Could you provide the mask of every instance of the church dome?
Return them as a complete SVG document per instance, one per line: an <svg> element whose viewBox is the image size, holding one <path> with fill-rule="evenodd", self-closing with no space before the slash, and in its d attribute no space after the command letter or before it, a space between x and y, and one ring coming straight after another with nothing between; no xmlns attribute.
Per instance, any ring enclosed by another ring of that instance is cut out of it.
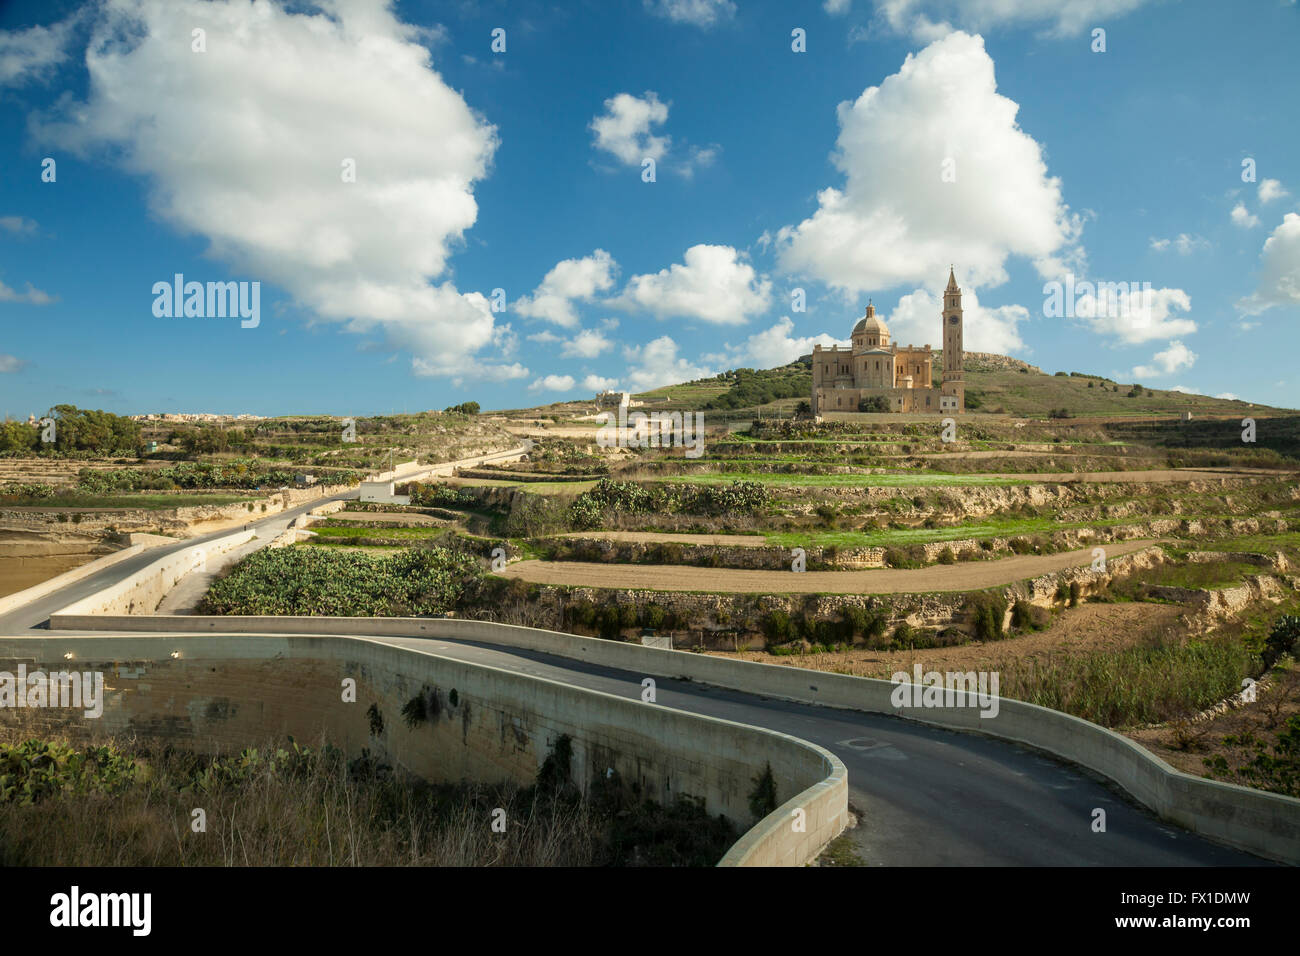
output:
<svg viewBox="0 0 1300 956"><path fill-rule="evenodd" d="M886 338L889 334L888 326L875 314L873 305L869 304L866 311L866 315L854 326L852 334L856 335L860 333L874 333Z"/></svg>

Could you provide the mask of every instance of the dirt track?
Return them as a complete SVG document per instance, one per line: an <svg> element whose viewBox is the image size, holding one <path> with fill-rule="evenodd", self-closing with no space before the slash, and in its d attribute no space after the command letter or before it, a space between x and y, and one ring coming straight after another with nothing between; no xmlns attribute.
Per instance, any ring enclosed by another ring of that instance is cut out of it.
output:
<svg viewBox="0 0 1300 956"><path fill-rule="evenodd" d="M873 569L857 571L810 571L801 573L742 569L718 569L671 565L613 565L583 562L556 562L529 560L511 564L499 576L542 584L651 590L765 594L788 593L884 594L914 592L953 592L1000 586L1020 580L1092 563L1092 548L1054 554L1021 556L998 560L930 566L918 569ZM1155 544L1154 539L1107 543L1105 552L1110 559Z"/></svg>

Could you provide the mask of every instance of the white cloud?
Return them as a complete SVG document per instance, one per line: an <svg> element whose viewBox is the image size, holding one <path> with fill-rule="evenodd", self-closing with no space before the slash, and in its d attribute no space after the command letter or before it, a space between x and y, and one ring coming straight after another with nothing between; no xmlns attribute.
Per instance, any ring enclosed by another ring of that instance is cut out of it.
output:
<svg viewBox="0 0 1300 956"><path fill-rule="evenodd" d="M825 0L823 7L825 11L828 15L836 16L844 14L849 11L851 4L851 0Z"/></svg>
<svg viewBox="0 0 1300 956"><path fill-rule="evenodd" d="M717 371L694 365L677 355L678 346L672 338L664 335L641 346L630 346L624 349L624 356L631 368L628 374L628 382L634 392L648 391L660 387L716 375Z"/></svg>
<svg viewBox="0 0 1300 956"><path fill-rule="evenodd" d="M617 265L608 252L597 248L589 257L559 261L547 274L531 296L522 296L512 306L522 316L545 319L567 328L575 327L580 321L573 307L574 300L589 301L598 292L603 292L612 288Z"/></svg>
<svg viewBox="0 0 1300 956"><path fill-rule="evenodd" d="M18 371L29 364L24 360L8 354L0 354L0 374L12 373Z"/></svg>
<svg viewBox="0 0 1300 956"><path fill-rule="evenodd" d="M536 333L529 334L526 338L530 341L546 344L551 344L564 341L562 337L548 330L544 330Z"/></svg>
<svg viewBox="0 0 1300 956"><path fill-rule="evenodd" d="M1073 307L1075 319L1099 334L1131 345L1194 333L1198 327L1190 318L1173 315L1175 311L1187 312L1190 308L1190 298L1184 290L1175 288L1145 289L1130 288L1128 283L1109 283L1099 282L1078 294Z"/></svg>
<svg viewBox="0 0 1300 956"><path fill-rule="evenodd" d="M1001 26L1017 26L1044 23L1051 36L1073 36L1097 26L1110 26L1106 22L1140 7L1148 0L875 0L877 11L893 29L925 39L931 39L955 26L976 31L982 31Z"/></svg>
<svg viewBox="0 0 1300 956"><path fill-rule="evenodd" d="M618 384L618 380L611 378L602 377L594 374L588 374L582 381L583 387L590 391L599 392L613 390Z"/></svg>
<svg viewBox="0 0 1300 956"><path fill-rule="evenodd" d="M0 231L16 235L32 235L38 227L36 222L21 216L5 216L0 218Z"/></svg>
<svg viewBox="0 0 1300 956"><path fill-rule="evenodd" d="M715 358L733 367L773 368L789 364L802 355L811 353L815 345L845 347L850 344L848 340L839 340L825 333L803 337L793 336L794 322L787 316L783 316L770 328L754 333L738 346L727 345L725 353Z"/></svg>
<svg viewBox="0 0 1300 956"><path fill-rule="evenodd" d="M599 331L592 329L587 329L579 332L571 339L566 342L561 351L561 357L582 358L594 358L613 347L613 342Z"/></svg>
<svg viewBox="0 0 1300 956"><path fill-rule="evenodd" d="M1191 368L1195 363L1198 356L1184 345L1180 340L1174 340L1165 350L1155 353L1152 365L1140 365L1135 367L1132 373L1136 380L1158 377L1171 374L1181 370Z"/></svg>
<svg viewBox="0 0 1300 956"><path fill-rule="evenodd" d="M422 377L449 377L453 385L458 386L465 383L496 383L525 378L530 374L529 368L519 363L486 363L473 361L454 368L445 363L417 357L412 360L412 373Z"/></svg>
<svg viewBox="0 0 1300 956"><path fill-rule="evenodd" d="M736 5L730 0L645 0L645 7L656 15L680 23L686 23L703 28L709 28L721 20L733 17L736 11Z"/></svg>
<svg viewBox="0 0 1300 956"><path fill-rule="evenodd" d="M1258 225L1260 221L1258 217L1248 211L1243 203L1238 203L1231 211L1230 216L1232 223L1242 228L1252 228Z"/></svg>
<svg viewBox="0 0 1300 956"><path fill-rule="evenodd" d="M1150 247L1156 251L1165 251L1172 247L1181 255L1189 255L1196 251L1210 248L1210 242L1199 235L1189 235L1185 233L1179 235L1174 239L1159 239L1154 237L1150 239Z"/></svg>
<svg viewBox="0 0 1300 956"><path fill-rule="evenodd" d="M536 391L542 390L562 392L572 390L576 383L574 377L569 375L558 375L550 374L536 380L529 386L529 390Z"/></svg>
<svg viewBox="0 0 1300 956"><path fill-rule="evenodd" d="M1264 179L1259 183L1258 192L1259 201L1262 205L1290 195L1289 191L1283 188L1279 180L1275 179Z"/></svg>
<svg viewBox="0 0 1300 956"><path fill-rule="evenodd" d="M73 29L80 15L76 14L48 27L37 25L21 31L0 31L0 87L21 85L32 79L46 76L67 59Z"/></svg>
<svg viewBox="0 0 1300 956"><path fill-rule="evenodd" d="M36 288L29 282L25 283L25 291L20 293L0 281L0 302L23 303L37 305L46 305L58 301L58 298Z"/></svg>
<svg viewBox="0 0 1300 956"><path fill-rule="evenodd" d="M1174 385L1169 388L1168 391L1177 392L1187 394L1201 394L1194 390L1181 385Z"/></svg>
<svg viewBox="0 0 1300 956"><path fill-rule="evenodd" d="M678 316L719 324L742 324L768 307L771 300L771 281L765 276L758 276L751 265L740 260L737 250L729 246L698 244L686 250L683 263L675 263L658 273L633 276L621 294L610 302L621 307L645 309L659 317Z"/></svg>
<svg viewBox="0 0 1300 956"><path fill-rule="evenodd" d="M322 1L317 13L302 3L292 12L274 4L212 3L195 0L114 0L98 7L86 60L90 78L88 102L62 104L60 116L33 125L38 140L83 152L100 147L149 182L149 202L156 215L180 232L208 238L211 252L245 278L275 283L318 316L362 333L381 332L388 346L411 351L416 374L462 376L471 364L479 374L515 375L513 365L497 370L466 358L495 341L494 316L483 296L431 281L445 274L450 253L477 218L472 185L486 175L497 143L496 133L434 70L419 29L398 21L387 5ZM192 54L189 35L196 26L208 31L207 53ZM342 180L346 159L356 162L356 182ZM173 269L159 262L160 279Z"/></svg>
<svg viewBox="0 0 1300 956"><path fill-rule="evenodd" d="M1057 271L1082 225L1062 201L1060 180L1048 176L1041 146L1016 125L1017 103L997 93L994 66L980 37L955 32L907 58L899 71L838 108L840 132L832 160L846 178L843 189L827 188L818 193L819 208L811 218L777 232L778 261L787 272L806 274L851 294L909 283L920 285L947 274L949 263L959 263L967 286L995 285L1006 280L1005 262L1010 255L1027 256L1043 271ZM946 160L954 161L955 182L942 181Z"/></svg>
<svg viewBox="0 0 1300 956"><path fill-rule="evenodd" d="M652 135L650 127L662 125L668 118L668 105L660 102L655 91L647 91L642 99L627 93L620 93L604 102L607 113L594 117L589 127L595 134L594 146L611 154L626 165L639 166L647 157L659 162L671 146L671 137Z"/></svg>
<svg viewBox="0 0 1300 956"><path fill-rule="evenodd" d="M1214 395L1213 397L1218 399L1240 401L1239 396L1231 392L1225 392Z"/></svg>
<svg viewBox="0 0 1300 956"><path fill-rule="evenodd" d="M963 314L963 346L965 350L1007 354L1025 351L1027 347L1019 332L1019 324L1029 319L1030 314L1027 308L1015 304L990 308L980 305L977 292L963 288L962 300ZM893 313L884 318L889 328L892 343L900 345L930 345L937 349L942 348L941 293L933 295L926 289L918 289L901 297Z"/></svg>
<svg viewBox="0 0 1300 956"><path fill-rule="evenodd" d="M640 167L645 159L653 159L658 166L689 180L697 170L712 166L721 151L721 146L715 143L706 147L684 144L682 148L672 150L672 136L652 134L651 127L661 127L668 119L670 105L660 101L655 91L646 91L642 99L625 92L604 101L606 112L593 118L589 127L595 134L593 145L617 158L623 165Z"/></svg>
<svg viewBox="0 0 1300 956"><path fill-rule="evenodd" d="M1300 215L1288 212L1283 220L1264 243L1260 259L1261 267L1256 291L1238 302L1236 307L1243 315L1256 315L1276 306L1300 306Z"/></svg>

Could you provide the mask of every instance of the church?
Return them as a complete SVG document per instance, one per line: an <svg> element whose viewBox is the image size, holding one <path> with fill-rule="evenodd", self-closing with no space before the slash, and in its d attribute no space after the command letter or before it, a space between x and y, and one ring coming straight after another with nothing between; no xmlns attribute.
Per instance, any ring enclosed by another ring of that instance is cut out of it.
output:
<svg viewBox="0 0 1300 956"><path fill-rule="evenodd" d="M901 346L891 343L889 329L868 303L865 316L853 327L849 348L814 346L812 358L812 386L811 407L814 417L839 412L880 411L899 413L924 413L949 414L964 412L961 291L951 268L941 314L942 370L939 384L934 381L931 346Z"/></svg>

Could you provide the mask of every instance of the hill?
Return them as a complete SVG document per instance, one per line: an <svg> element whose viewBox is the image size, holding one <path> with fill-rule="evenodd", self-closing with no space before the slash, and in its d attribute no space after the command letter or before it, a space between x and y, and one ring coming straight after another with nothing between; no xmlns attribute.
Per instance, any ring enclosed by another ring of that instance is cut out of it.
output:
<svg viewBox="0 0 1300 956"><path fill-rule="evenodd" d="M1095 419L1134 419L1177 416L1186 411L1197 417L1232 417L1283 412L1287 410L1248 402L1152 388L1137 383L1121 383L1103 376L1079 372L1047 374L1037 367L1006 355L970 352L966 360L967 408L972 414L995 414L1027 418L1065 417ZM811 392L811 356L805 356L788 365L766 370L738 369L707 378L661 388L633 396L651 408L716 411L729 418L740 412L771 415L791 413ZM941 363L942 351L935 350L935 367Z"/></svg>

